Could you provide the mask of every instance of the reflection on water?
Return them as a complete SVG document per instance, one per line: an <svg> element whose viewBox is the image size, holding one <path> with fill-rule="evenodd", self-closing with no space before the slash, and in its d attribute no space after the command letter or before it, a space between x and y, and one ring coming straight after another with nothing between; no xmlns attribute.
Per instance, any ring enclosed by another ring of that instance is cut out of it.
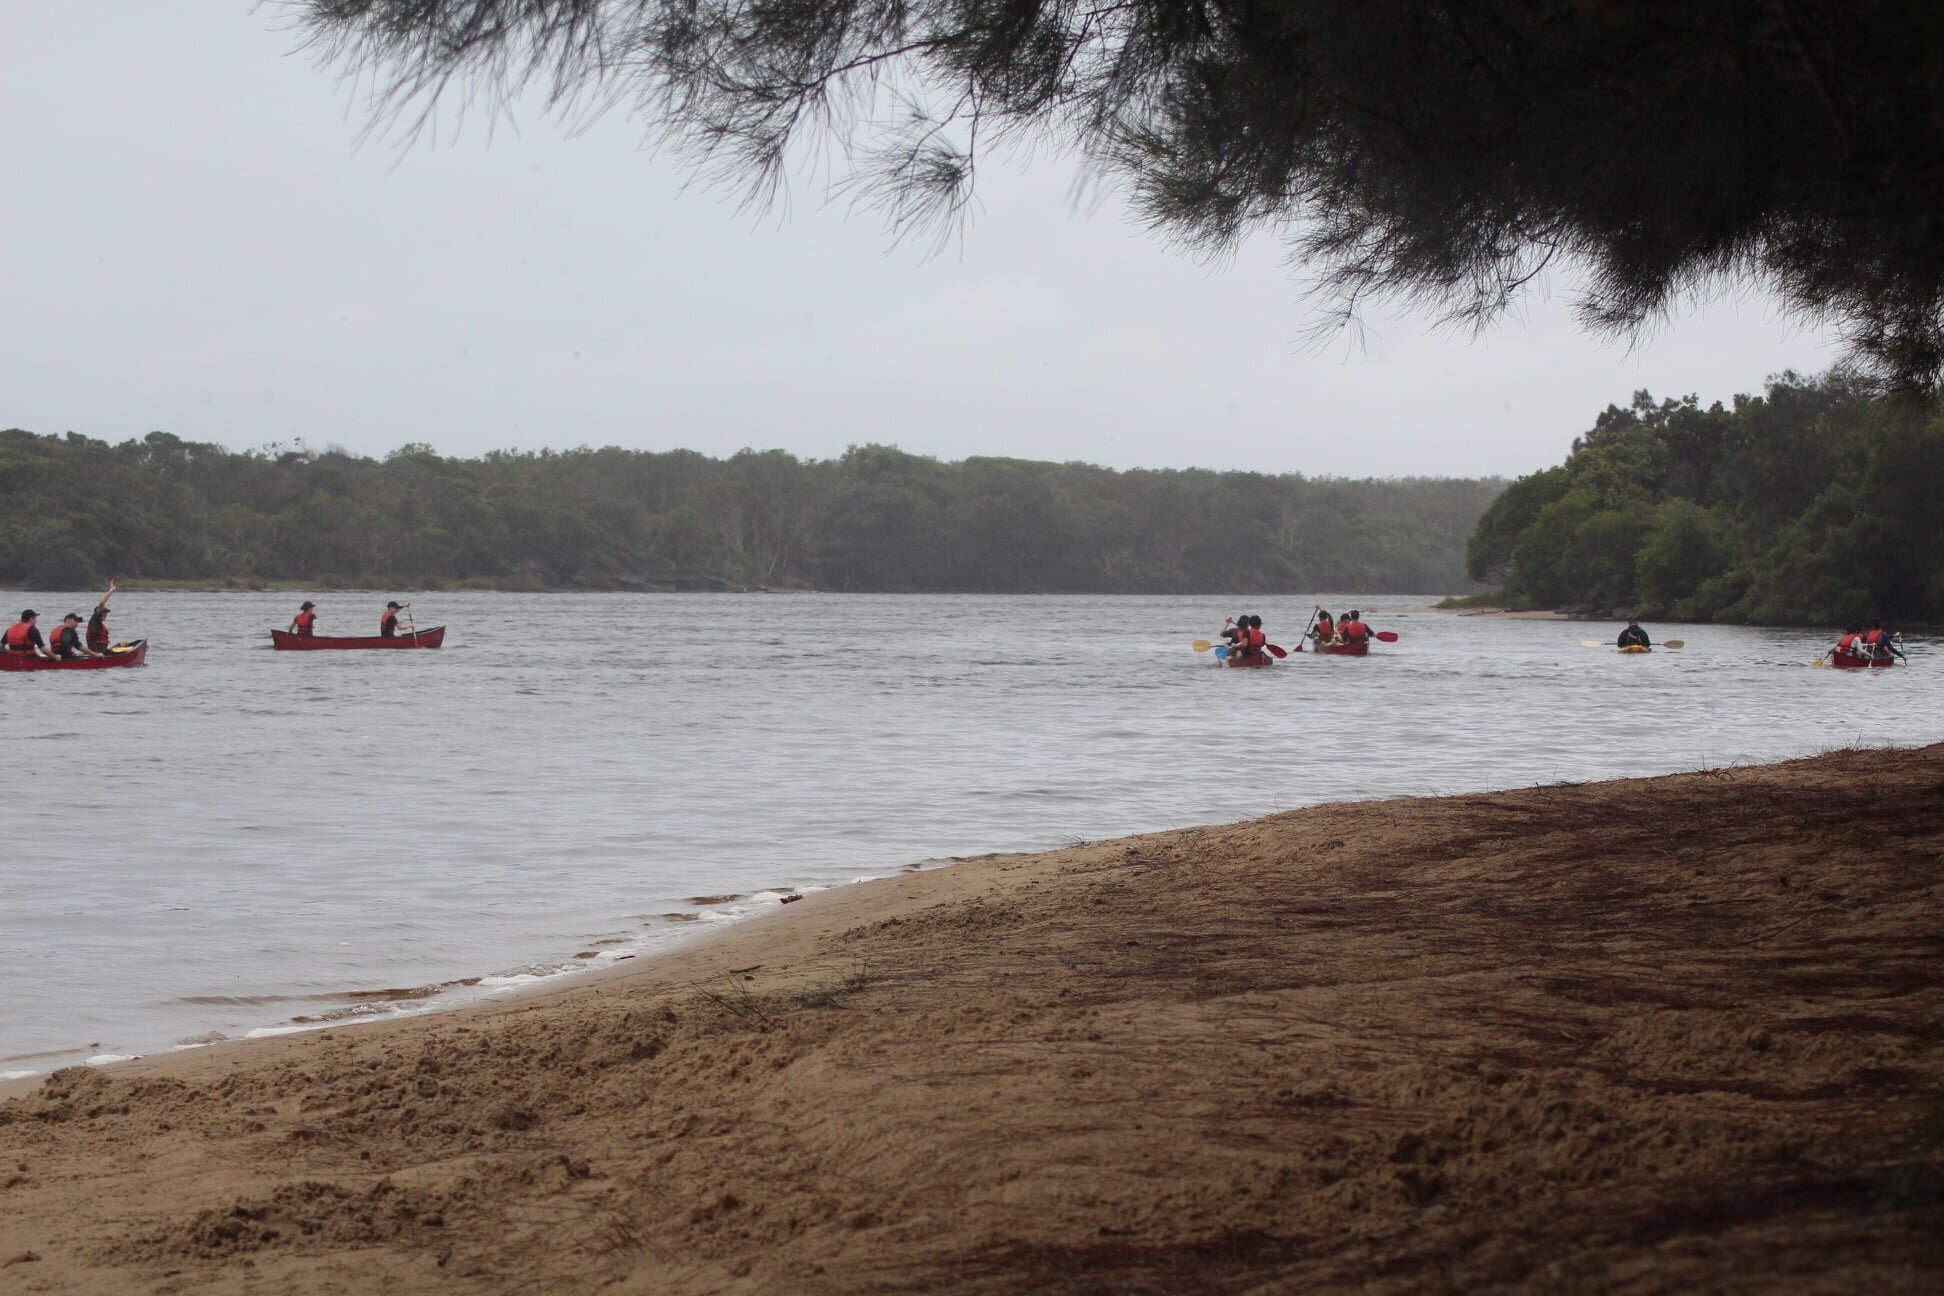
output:
<svg viewBox="0 0 1944 1296"><path fill-rule="evenodd" d="M1362 598L1368 620L1403 637L1362 660L1298 656L1269 671L1223 671L1187 645L1211 634L1236 599L425 594L414 598L420 623L451 625L441 652L273 654L265 630L286 623L301 595L121 594L114 629L156 641L144 670L0 675L0 709L18 755L0 815L10 854L0 878L0 1069L36 1070L86 1055L447 1001L618 956L812 888L939 858L1240 818L1318 802L1658 773L1805 755L1845 744L1917 744L1944 738L1938 658L1913 641L1913 667L1863 674L1807 668L1827 644L1818 634L1715 627L1652 627L1688 647L1639 657L1579 646L1608 627L1434 614L1413 599ZM373 623L386 595L318 597L330 631ZM1296 643L1309 600L1249 601L1285 647ZM30 594L34 606L85 609L93 596Z"/></svg>

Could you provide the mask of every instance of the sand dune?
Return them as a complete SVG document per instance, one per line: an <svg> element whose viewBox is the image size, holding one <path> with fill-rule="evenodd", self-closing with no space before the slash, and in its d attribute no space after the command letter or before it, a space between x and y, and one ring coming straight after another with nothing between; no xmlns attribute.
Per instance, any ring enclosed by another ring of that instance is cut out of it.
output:
<svg viewBox="0 0 1944 1296"><path fill-rule="evenodd" d="M1944 1271L1944 920L1944 745L1907 753L1848 752L1773 767L1506 793L1319 807L1229 827L1153 835L1033 856L989 857L815 896L701 945L507 1005L60 1074L0 1108L0 1290L12 1292L696 1292L1927 1291Z"/></svg>

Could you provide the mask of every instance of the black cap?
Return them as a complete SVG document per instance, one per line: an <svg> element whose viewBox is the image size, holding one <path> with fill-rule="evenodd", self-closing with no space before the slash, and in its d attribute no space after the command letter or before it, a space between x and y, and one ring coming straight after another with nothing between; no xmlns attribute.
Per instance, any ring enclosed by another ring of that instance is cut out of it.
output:
<svg viewBox="0 0 1944 1296"><path fill-rule="evenodd" d="M83 618L80 613L70 612L61 619L64 621L81 621Z"/></svg>
<svg viewBox="0 0 1944 1296"><path fill-rule="evenodd" d="M395 601L391 601L386 604L387 609L402 609L403 605Z"/></svg>
<svg viewBox="0 0 1944 1296"><path fill-rule="evenodd" d="M38 616L37 612L31 609L22 611L20 619L23 621L31 620Z"/></svg>
<svg viewBox="0 0 1944 1296"><path fill-rule="evenodd" d="M312 610L316 605L313 602L306 600L301 605L300 610Z"/></svg>

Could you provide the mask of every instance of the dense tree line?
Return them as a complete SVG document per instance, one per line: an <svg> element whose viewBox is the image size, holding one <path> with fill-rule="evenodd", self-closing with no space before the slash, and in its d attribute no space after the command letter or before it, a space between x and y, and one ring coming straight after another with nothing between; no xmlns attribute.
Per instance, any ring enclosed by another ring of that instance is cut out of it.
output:
<svg viewBox="0 0 1944 1296"><path fill-rule="evenodd" d="M1170 239L1220 252L1260 228L1289 240L1293 261L1347 312L1372 295L1397 295L1480 323L1501 311L1550 263L1585 268L1582 316L1590 327L1630 331L1695 292L1757 283L1804 316L1838 326L1860 360L1905 385L1933 385L1944 370L1944 244L1936 198L1944 168L1944 7L1928 0L1129 0L1103 5L1023 0L305 0L300 10L321 57L373 86L390 121L424 123L442 95L501 103L513 86L534 81L569 113L630 100L662 140L687 150L703 169L764 196L778 185L797 137L823 133L824 154L855 165L843 183L900 227L963 212L981 151L1008 141L1068 148L1127 190L1137 211Z"/></svg>
<svg viewBox="0 0 1944 1296"><path fill-rule="evenodd" d="M1944 621L1944 423L1935 408L1881 401L1850 373L1838 371L1814 380L1787 373L1771 381L1762 396L1737 396L1729 407L1636 394L1629 408L1609 406L1561 465L1518 479L1488 508L1468 546L1468 569L1475 578L1502 580L1508 600L1527 606L1617 608L1681 620L1784 624L1839 624L1874 616L1905 623Z"/></svg>
<svg viewBox="0 0 1944 1296"><path fill-rule="evenodd" d="M447 458L414 444L380 459L280 446L240 453L158 432L116 446L79 435L43 436L16 429L0 433L0 584L76 589L113 578L374 587L725 589L756 586L865 591L1066 592L1432 592L1474 588L1464 575L1464 543L1502 480L1348 480L1193 470L1115 471L1092 466L981 457L950 463L869 444L831 460L800 460L780 450L741 452L722 461L688 451L648 452L617 449L492 453L477 459Z"/></svg>

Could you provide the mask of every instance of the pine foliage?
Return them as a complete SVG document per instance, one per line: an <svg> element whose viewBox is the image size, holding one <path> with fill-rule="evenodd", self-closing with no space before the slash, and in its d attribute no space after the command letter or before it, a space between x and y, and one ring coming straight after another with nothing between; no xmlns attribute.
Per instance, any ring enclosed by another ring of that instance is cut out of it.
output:
<svg viewBox="0 0 1944 1296"><path fill-rule="evenodd" d="M1126 185L1141 215L1167 236L1203 254L1221 254L1258 227L1277 231L1342 321L1373 297L1400 296L1476 326L1494 319L1547 266L1570 266L1586 278L1580 316L1594 330L1634 331L1686 296L1760 283L1800 316L1833 324L1877 377L1911 390L1936 387L1944 356L1944 5L1909 0L303 0L309 38L326 61L373 79L388 119L411 125L451 93L503 96L536 82L569 112L628 104L709 172L772 196L800 137L837 142L849 160L848 182L899 229L933 228L963 211L980 158L997 143L1052 143Z"/></svg>

